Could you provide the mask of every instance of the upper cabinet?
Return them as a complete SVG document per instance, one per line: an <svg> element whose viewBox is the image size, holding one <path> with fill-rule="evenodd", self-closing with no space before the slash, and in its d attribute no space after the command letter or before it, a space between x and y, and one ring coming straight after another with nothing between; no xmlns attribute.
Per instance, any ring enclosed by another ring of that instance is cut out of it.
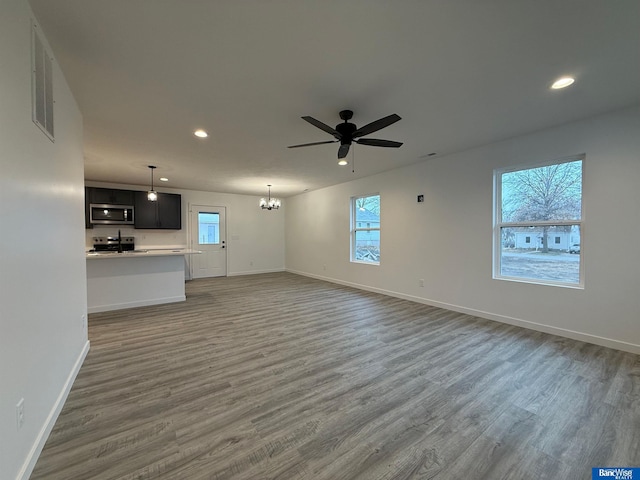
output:
<svg viewBox="0 0 640 480"><path fill-rule="evenodd" d="M182 228L181 217L182 210L181 201L181 194L158 193L157 201L149 201L147 197L147 192L142 192L138 191L134 192L135 224L135 228L140 229L173 229L178 230Z"/></svg>
<svg viewBox="0 0 640 480"><path fill-rule="evenodd" d="M90 204L126 205L130 206L134 205L134 191L125 190L87 187L86 189L87 195Z"/></svg>
<svg viewBox="0 0 640 480"><path fill-rule="evenodd" d="M90 204L133 206L134 224L135 229L167 229L180 230L182 226L182 215L181 194L158 193L157 201L148 201L146 191L138 191L85 187L85 220L86 228L93 228L90 219Z"/></svg>
<svg viewBox="0 0 640 480"><path fill-rule="evenodd" d="M91 208L91 204L106 205L111 205L134 206L134 192L129 190L112 189L92 187L85 187L85 224L86 228L93 228L90 217Z"/></svg>

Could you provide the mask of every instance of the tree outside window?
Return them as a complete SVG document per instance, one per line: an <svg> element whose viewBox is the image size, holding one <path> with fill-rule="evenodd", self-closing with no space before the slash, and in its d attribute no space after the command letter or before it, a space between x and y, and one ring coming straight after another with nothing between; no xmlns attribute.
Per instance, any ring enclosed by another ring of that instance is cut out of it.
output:
<svg viewBox="0 0 640 480"><path fill-rule="evenodd" d="M380 195L376 194L351 198L351 261L361 263L380 264Z"/></svg>
<svg viewBox="0 0 640 480"><path fill-rule="evenodd" d="M536 167L513 170L499 170L495 172L496 190L496 218L495 233L496 254L494 258L494 278L521 279L534 282L567 285L582 285L581 257L579 247L576 256L569 252L577 250L571 246L581 244L582 206L582 182L583 158L574 158Z"/></svg>

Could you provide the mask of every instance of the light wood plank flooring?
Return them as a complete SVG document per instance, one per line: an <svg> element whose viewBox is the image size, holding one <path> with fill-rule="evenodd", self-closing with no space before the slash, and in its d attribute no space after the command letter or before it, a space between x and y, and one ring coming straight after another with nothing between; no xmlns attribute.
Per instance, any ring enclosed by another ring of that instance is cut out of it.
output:
<svg viewBox="0 0 640 480"><path fill-rule="evenodd" d="M592 466L640 466L640 356L592 345L286 273L196 280L187 283L187 302L91 315L89 321L90 351L32 475L32 480L198 479L590 479Z"/></svg>

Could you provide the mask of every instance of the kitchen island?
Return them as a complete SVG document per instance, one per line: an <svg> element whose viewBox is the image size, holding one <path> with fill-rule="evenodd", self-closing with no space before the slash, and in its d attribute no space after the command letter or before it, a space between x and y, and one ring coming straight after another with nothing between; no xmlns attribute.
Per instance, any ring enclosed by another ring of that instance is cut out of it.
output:
<svg viewBox="0 0 640 480"><path fill-rule="evenodd" d="M116 252L87 252L87 277L88 313L94 313L143 306L186 301L185 288L186 255L199 254L199 251L180 248L173 249L158 249L134 250L120 253Z"/></svg>

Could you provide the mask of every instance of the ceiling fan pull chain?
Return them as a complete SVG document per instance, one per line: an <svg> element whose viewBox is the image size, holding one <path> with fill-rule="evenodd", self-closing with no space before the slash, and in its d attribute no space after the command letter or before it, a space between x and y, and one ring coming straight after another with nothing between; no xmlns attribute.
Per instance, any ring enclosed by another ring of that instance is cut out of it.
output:
<svg viewBox="0 0 640 480"><path fill-rule="evenodd" d="M355 173L355 146L353 146L352 151L352 173Z"/></svg>

